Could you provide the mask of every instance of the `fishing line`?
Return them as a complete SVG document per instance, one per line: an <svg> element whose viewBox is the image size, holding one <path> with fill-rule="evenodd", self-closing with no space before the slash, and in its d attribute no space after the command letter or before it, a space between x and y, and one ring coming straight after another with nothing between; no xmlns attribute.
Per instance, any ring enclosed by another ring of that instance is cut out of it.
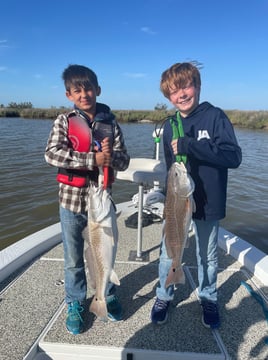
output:
<svg viewBox="0 0 268 360"><path fill-rule="evenodd" d="M173 134L172 139L175 140L180 139L178 138L184 137L184 132L181 118L179 112L178 110L176 113L177 126L173 118L169 116L161 120L160 119L161 123L159 128L157 123L155 126L155 131L154 131L156 136L154 140L155 144L155 151L154 156L156 153L156 143L160 143L161 137L161 132L164 125L167 120L169 120L171 125ZM177 153L176 158L176 162L183 162L185 165L187 161L187 156L185 155L178 155Z"/></svg>
<svg viewBox="0 0 268 360"><path fill-rule="evenodd" d="M161 132L163 127L165 123L170 117L167 117L160 120L161 124L160 122L160 127L158 127L159 122L155 124L155 131L154 129L155 136L154 141L155 145L154 150L154 157L155 159L156 155L157 144L159 144L161 140Z"/></svg>

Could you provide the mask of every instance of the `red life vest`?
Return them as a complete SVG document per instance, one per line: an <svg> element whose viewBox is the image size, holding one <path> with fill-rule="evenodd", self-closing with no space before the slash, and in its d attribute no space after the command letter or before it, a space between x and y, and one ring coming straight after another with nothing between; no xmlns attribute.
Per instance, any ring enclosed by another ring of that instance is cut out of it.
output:
<svg viewBox="0 0 268 360"><path fill-rule="evenodd" d="M77 115L73 115L68 117L68 137L71 143L72 148L77 151L82 152L86 152L93 151L93 142L92 131L85 119ZM97 182L98 180L99 171L97 167L92 170L84 170L80 169L78 170L72 169L58 168L57 181L62 183L76 187L83 187L87 186L90 180Z"/></svg>
<svg viewBox="0 0 268 360"><path fill-rule="evenodd" d="M87 123L85 119L79 116L70 116L68 119L69 124L68 129L68 137L72 144L73 149L80 152L89 152L91 148L92 140L92 131Z"/></svg>

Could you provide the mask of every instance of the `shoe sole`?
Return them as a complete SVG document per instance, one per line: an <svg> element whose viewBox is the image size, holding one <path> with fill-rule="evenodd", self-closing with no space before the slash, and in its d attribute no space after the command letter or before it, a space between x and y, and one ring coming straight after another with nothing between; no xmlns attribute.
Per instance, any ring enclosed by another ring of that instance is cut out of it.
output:
<svg viewBox="0 0 268 360"><path fill-rule="evenodd" d="M208 329L218 329L220 326L219 322L218 324L210 325L205 323L203 315L201 319L201 320L204 327Z"/></svg>
<svg viewBox="0 0 268 360"><path fill-rule="evenodd" d="M119 322L123 320L123 317L119 319L117 319L113 317L109 316L109 313L108 316L108 320L112 322Z"/></svg>
<svg viewBox="0 0 268 360"><path fill-rule="evenodd" d="M158 325L162 325L166 323L168 318L168 314L166 314L166 316L164 320L160 321L153 321L151 318L152 323Z"/></svg>
<svg viewBox="0 0 268 360"><path fill-rule="evenodd" d="M67 328L67 332L72 335L78 335L82 333L83 331L82 330L77 332L75 331L76 332L71 331L68 329Z"/></svg>

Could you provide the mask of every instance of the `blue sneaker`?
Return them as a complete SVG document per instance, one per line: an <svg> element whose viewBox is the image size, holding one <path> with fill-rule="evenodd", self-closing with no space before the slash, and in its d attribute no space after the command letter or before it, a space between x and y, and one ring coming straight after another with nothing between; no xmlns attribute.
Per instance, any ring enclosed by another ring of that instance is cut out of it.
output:
<svg viewBox="0 0 268 360"><path fill-rule="evenodd" d="M202 299L201 304L203 311L202 322L205 327L215 329L220 327L220 320L219 315L218 308L217 304L211 301L203 300Z"/></svg>
<svg viewBox="0 0 268 360"><path fill-rule="evenodd" d="M114 294L106 296L106 300L108 315L109 320L114 321L112 322L121 321L123 318L123 314L121 305L116 295Z"/></svg>
<svg viewBox="0 0 268 360"><path fill-rule="evenodd" d="M156 324L163 324L167 321L168 315L168 310L170 303L170 301L161 300L158 298L157 297L153 307L151 311L151 321Z"/></svg>
<svg viewBox="0 0 268 360"><path fill-rule="evenodd" d="M66 327L69 332L74 335L80 334L83 330L84 320L83 322L82 314L84 310L83 305L82 307L78 300L68 304L68 308L66 322Z"/></svg>

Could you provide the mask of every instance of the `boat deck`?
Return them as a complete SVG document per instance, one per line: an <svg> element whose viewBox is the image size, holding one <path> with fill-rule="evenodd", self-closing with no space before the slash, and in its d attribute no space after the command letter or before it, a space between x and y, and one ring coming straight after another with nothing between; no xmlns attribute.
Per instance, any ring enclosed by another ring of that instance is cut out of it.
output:
<svg viewBox="0 0 268 360"><path fill-rule="evenodd" d="M66 307L64 303L63 266L62 244L55 247L35 262L23 273L6 287L4 283L0 301L1 323L0 328L1 360L35 359L39 360L100 359L144 360L187 359L240 360L253 359L264 360L268 358L268 345L264 343L267 336L268 324L262 307L240 282L245 281L253 287L267 304L268 288L243 268L239 262L219 248L219 272L218 276L219 304L222 324L219 330L205 329L201 323L201 309L196 295L197 275L194 240L190 238L190 246L185 251L183 260L187 283L178 286L167 323L161 326L152 324L150 320L150 312L155 299L155 291L158 280L158 265L161 224L157 223L143 228L143 240L142 249L146 258L142 261L132 261L130 255L136 252L137 230L125 227L124 222L129 213L125 212L118 217L119 233L119 244L115 268L122 285L116 290L124 310L124 320L116 323L105 323L98 320L89 312L86 318L86 332L76 336L67 333L65 326ZM89 288L88 297L89 306L92 293Z"/></svg>

